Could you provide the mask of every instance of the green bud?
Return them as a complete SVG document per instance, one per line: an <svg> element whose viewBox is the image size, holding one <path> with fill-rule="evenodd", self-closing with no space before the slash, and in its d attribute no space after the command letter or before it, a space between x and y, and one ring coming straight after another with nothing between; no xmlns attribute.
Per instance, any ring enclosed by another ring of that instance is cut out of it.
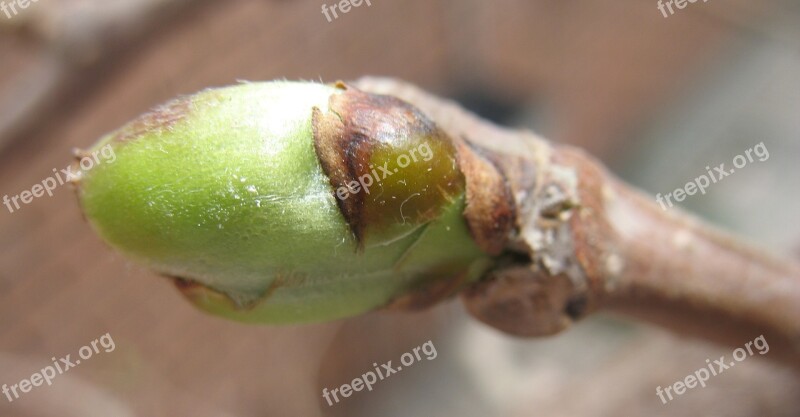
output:
<svg viewBox="0 0 800 417"><path fill-rule="evenodd" d="M265 323L290 323L328 320L362 313L391 303L418 304L452 293L461 285L479 277L492 262L472 238L463 214L465 207L465 182L452 141L412 106L391 97L368 95L348 87L308 83L266 82L211 89L161 105L98 141L93 150L110 144L117 158L113 162L82 171L77 192L86 217L100 236L114 248L158 272L177 279L178 287L200 308L238 321Z"/></svg>

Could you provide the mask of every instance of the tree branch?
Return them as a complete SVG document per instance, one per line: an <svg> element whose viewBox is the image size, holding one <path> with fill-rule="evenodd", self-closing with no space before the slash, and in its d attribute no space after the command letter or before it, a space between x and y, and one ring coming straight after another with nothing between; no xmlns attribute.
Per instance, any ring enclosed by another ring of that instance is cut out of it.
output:
<svg viewBox="0 0 800 417"><path fill-rule="evenodd" d="M363 78L354 85L367 92L393 95L414 104L452 136L463 140L497 168L515 204L515 227L504 241L508 255L488 277L462 293L462 298L468 310L478 319L502 331L521 336L554 334L592 311L606 310L626 314L706 339L738 346L763 334L768 341L774 357L800 367L800 264L764 253L716 230L677 208L666 213L642 193L620 181L584 152L567 146L554 145L529 132L514 132L501 129L413 86L389 79Z"/></svg>

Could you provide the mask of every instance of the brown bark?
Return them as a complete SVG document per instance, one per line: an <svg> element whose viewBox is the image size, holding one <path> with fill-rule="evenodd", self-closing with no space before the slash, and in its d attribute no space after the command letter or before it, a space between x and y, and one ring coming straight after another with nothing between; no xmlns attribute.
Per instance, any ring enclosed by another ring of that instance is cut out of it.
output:
<svg viewBox="0 0 800 417"><path fill-rule="evenodd" d="M800 264L766 254L721 232L678 209L662 210L650 197L617 179L591 157L572 147L553 145L529 132L516 132L499 128L410 85L392 80L365 78L355 84L367 92L396 95L420 108L452 137L462 139L500 170L514 198L515 226L505 240L504 256L489 277L461 294L467 308L476 318L502 331L521 336L554 334L591 311L608 310L647 320L681 332L739 347L763 334L769 344L772 357L800 367Z"/></svg>

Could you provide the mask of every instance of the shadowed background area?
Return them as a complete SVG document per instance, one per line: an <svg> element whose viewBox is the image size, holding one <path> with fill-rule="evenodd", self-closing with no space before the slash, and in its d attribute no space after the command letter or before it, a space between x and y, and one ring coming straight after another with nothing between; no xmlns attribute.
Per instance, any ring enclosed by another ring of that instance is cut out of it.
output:
<svg viewBox="0 0 800 417"><path fill-rule="evenodd" d="M667 193L763 141L771 154L681 205L772 250L790 256L800 256L799 198L795 192L800 170L800 3L789 1L712 0L692 3L665 19L653 0L590 1L372 0L329 22L321 12L323 1L81 0L40 0L10 17L0 11L0 195L18 195L70 163L72 147L88 147L95 139L155 105L175 96L243 80L298 79L332 81L370 75L398 77L457 101L484 116L510 126L534 129L550 139L584 147L629 181L652 193ZM800 409L800 379L758 354L665 405L656 397L655 387L670 385L732 350L607 315L589 318L565 333L549 339L523 340L510 338L469 319L460 304L453 301L419 314L376 313L333 323L284 327L247 326L204 315L185 302L170 282L121 258L101 242L82 218L71 190L65 185L13 212L0 206L0 384L13 384L46 366L109 332L116 349L97 355L12 402L0 395L0 414L7 416L522 416L683 416L687 415L792 416ZM335 388L392 359L430 340L438 354L330 407L321 396L322 387Z"/></svg>

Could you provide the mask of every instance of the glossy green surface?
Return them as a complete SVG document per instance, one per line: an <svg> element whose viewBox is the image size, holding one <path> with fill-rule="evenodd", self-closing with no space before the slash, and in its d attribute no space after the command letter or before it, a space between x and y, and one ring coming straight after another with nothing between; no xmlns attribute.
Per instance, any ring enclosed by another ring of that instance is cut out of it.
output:
<svg viewBox="0 0 800 417"><path fill-rule="evenodd" d="M340 92L331 86L308 83L271 82L244 84L201 92L143 116L99 141L94 150L111 143L117 157L113 163L101 164L83 173L78 195L87 218L100 236L117 250L159 272L203 284L206 288L194 286L185 292L201 309L246 322L285 323L327 320L357 314L383 305L425 280L446 279L470 270L471 278L477 277L488 261L469 236L463 216L464 191L448 187L439 218L414 224L397 215L391 236L381 235L380 240L368 241L361 252L336 203L333 190L315 155L311 126L312 106L326 111L329 96ZM453 181L452 177L425 176L430 183L420 184L422 176L414 174L414 186L390 190L405 199L418 191L413 187L437 187L437 181ZM402 180L403 173L397 173L390 185Z"/></svg>

